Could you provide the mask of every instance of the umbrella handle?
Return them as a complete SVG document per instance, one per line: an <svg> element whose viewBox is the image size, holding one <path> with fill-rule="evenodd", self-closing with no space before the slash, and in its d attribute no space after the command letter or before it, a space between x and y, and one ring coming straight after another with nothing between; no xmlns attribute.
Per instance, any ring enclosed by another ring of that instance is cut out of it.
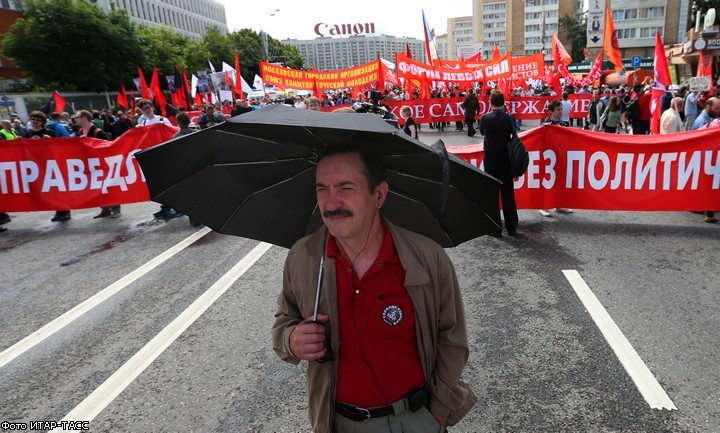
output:
<svg viewBox="0 0 720 433"><path fill-rule="evenodd" d="M322 255L321 255L319 268L314 308L313 319L310 323L316 323L324 326L324 324L317 321L320 298L324 268L324 262L326 251L328 232L326 229L324 236ZM334 359L332 355L332 350L329 339L327 335L324 343L327 351L326 355L316 361L319 363L324 363Z"/></svg>

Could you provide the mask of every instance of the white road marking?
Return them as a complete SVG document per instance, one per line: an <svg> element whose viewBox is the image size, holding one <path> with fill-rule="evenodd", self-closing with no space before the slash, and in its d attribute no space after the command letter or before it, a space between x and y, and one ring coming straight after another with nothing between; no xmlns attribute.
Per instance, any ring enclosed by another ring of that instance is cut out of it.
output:
<svg viewBox="0 0 720 433"><path fill-rule="evenodd" d="M619 328L577 271L573 270L562 270L565 276L591 316L642 395L652 409L661 409L678 410L662 387L623 334Z"/></svg>
<svg viewBox="0 0 720 433"><path fill-rule="evenodd" d="M208 233L212 230L205 227L185 239L123 277L44 326L0 353L0 368L13 360L92 309L152 270Z"/></svg>
<svg viewBox="0 0 720 433"><path fill-rule="evenodd" d="M86 421L90 422L104 409L127 387L197 319L241 276L266 252L273 246L267 243L260 243L228 272L215 283L183 312L114 373L68 414L61 421ZM70 431L57 428L52 432Z"/></svg>

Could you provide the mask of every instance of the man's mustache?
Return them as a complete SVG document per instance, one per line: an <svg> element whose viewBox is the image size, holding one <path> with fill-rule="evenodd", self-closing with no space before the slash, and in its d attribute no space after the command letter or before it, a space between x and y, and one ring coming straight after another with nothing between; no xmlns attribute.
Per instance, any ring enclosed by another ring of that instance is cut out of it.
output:
<svg viewBox="0 0 720 433"><path fill-rule="evenodd" d="M338 208L340 209L324 211L323 216L327 218L330 217L349 217L353 216L353 214L349 209L343 208Z"/></svg>

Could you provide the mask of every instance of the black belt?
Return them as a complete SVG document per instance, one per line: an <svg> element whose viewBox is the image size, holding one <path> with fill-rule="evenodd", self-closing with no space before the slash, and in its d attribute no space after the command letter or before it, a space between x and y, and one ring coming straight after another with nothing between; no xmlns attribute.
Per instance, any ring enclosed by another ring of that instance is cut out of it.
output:
<svg viewBox="0 0 720 433"><path fill-rule="evenodd" d="M364 408L335 401L335 411L342 416L353 421L366 421L372 418L378 418L396 414L394 404L380 407L368 408ZM424 386L410 391L407 397L402 400L404 406L404 410L408 410L415 412L422 407L428 405L429 401L428 394Z"/></svg>
<svg viewBox="0 0 720 433"><path fill-rule="evenodd" d="M363 408L346 404L341 402L335 402L335 411L344 417L354 421L366 421L372 418L384 417L386 416L396 414L393 405L371 408Z"/></svg>

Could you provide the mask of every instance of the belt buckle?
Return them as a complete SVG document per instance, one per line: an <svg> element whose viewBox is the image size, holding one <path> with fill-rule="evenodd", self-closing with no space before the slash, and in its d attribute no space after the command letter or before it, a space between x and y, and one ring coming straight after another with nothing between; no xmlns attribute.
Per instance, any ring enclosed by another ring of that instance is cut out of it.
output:
<svg viewBox="0 0 720 433"><path fill-rule="evenodd" d="M370 411L368 409L359 407L357 407L353 408L361 414L365 416L365 419L361 420L363 422L367 422L371 417Z"/></svg>

